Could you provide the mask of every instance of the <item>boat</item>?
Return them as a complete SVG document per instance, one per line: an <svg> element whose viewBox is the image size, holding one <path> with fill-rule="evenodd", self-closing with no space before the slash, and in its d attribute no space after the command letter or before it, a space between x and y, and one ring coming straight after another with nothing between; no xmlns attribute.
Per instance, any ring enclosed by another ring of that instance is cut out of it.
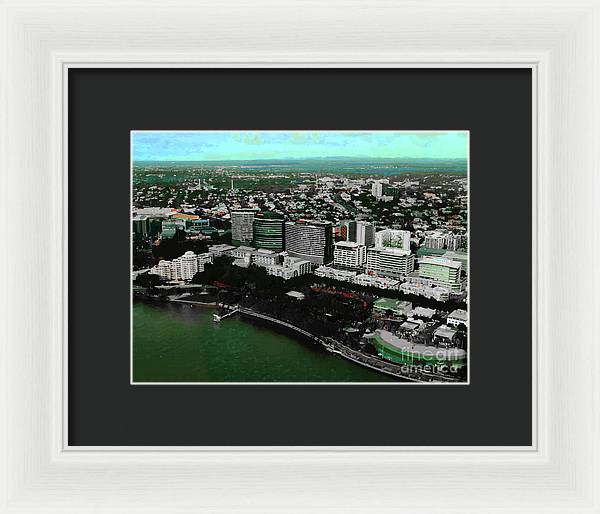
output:
<svg viewBox="0 0 600 514"><path fill-rule="evenodd" d="M217 323L221 321L221 316L220 316L217 314L213 314L213 322L217 322Z"/></svg>

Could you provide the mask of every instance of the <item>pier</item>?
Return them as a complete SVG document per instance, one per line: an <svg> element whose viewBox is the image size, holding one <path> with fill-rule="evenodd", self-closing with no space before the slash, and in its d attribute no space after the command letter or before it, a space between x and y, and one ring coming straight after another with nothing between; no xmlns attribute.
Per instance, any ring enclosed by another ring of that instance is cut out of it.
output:
<svg viewBox="0 0 600 514"><path fill-rule="evenodd" d="M235 314L241 310L238 306L234 306L230 311L223 315L213 314L213 321L215 322L219 322L224 319ZM226 307L229 308L231 307Z"/></svg>

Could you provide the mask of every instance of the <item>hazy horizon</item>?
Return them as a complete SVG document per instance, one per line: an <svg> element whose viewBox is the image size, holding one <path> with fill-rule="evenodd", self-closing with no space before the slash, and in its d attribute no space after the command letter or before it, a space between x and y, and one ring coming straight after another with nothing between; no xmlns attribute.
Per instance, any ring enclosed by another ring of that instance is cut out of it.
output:
<svg viewBox="0 0 600 514"><path fill-rule="evenodd" d="M419 161L423 162L428 161L466 161L469 159L463 157L447 158L439 158L419 157L421 158L405 157L376 158L365 156L358 157L338 156L326 157L318 156L313 157L297 158L288 157L274 158L238 159L206 159L202 160L196 159L136 159L132 162L162 162L171 163L175 162L180 163L208 163L231 162L291 162L316 160L345 161L362 161L366 162L389 161L401 161L412 162Z"/></svg>
<svg viewBox="0 0 600 514"><path fill-rule="evenodd" d="M205 162L250 161L342 160L464 160L468 158L469 135L467 131L260 131L158 131L154 132L131 131L132 161L137 162Z"/></svg>

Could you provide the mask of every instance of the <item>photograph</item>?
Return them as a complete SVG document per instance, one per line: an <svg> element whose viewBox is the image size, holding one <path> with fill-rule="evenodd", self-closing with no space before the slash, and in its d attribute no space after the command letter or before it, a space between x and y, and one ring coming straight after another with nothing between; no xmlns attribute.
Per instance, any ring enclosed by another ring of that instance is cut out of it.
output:
<svg viewBox="0 0 600 514"><path fill-rule="evenodd" d="M470 374L469 349L469 168L470 135L468 130L181 130L131 130L131 307L130 380L133 385L181 384L468 385Z"/></svg>

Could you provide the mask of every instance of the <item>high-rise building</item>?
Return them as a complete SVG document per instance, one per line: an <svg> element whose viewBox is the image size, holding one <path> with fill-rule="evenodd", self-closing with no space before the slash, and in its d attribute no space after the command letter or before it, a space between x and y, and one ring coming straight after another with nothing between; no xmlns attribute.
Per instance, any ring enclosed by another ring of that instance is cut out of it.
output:
<svg viewBox="0 0 600 514"><path fill-rule="evenodd" d="M451 251L455 251L461 248L465 248L467 243L467 238L465 235L449 233L446 237L446 248Z"/></svg>
<svg viewBox="0 0 600 514"><path fill-rule="evenodd" d="M256 209L237 209L231 211L232 240L239 243L245 243L252 242L253 238L253 223L256 212Z"/></svg>
<svg viewBox="0 0 600 514"><path fill-rule="evenodd" d="M363 266L366 260L366 247L355 242L346 241L343 241L335 243L334 256L334 265L347 268L359 268Z"/></svg>
<svg viewBox="0 0 600 514"><path fill-rule="evenodd" d="M403 230L385 229L386 230L379 231L375 233L375 247L383 247L400 248L404 250L410 250L410 243L411 235L410 231Z"/></svg>
<svg viewBox="0 0 600 514"><path fill-rule="evenodd" d="M437 249L441 249L445 248L446 242L446 236L441 233L433 233L425 236L424 245L425 247L430 248Z"/></svg>
<svg viewBox="0 0 600 514"><path fill-rule="evenodd" d="M339 234L341 239L345 241L356 241L357 222L354 220L342 220L340 223L340 230Z"/></svg>
<svg viewBox="0 0 600 514"><path fill-rule="evenodd" d="M295 222L286 222L284 230L285 236L285 248L290 256L307 260L315 264L321 265L331 262L333 258L332 223L328 222L302 220Z"/></svg>
<svg viewBox="0 0 600 514"><path fill-rule="evenodd" d="M364 221L356 221L356 235L355 239L349 239L349 241L353 241L357 243L368 247L373 245L375 241L375 227L372 223Z"/></svg>
<svg viewBox="0 0 600 514"><path fill-rule="evenodd" d="M409 251L398 248L389 248L376 247L368 249L367 256L367 264L366 268L368 273L396 278L405 276L414 270L415 258Z"/></svg>
<svg viewBox="0 0 600 514"><path fill-rule="evenodd" d="M258 212L254 218L254 225L253 229L254 245L258 248L281 250L284 248L284 220L282 215L271 212Z"/></svg>
<svg viewBox="0 0 600 514"><path fill-rule="evenodd" d="M375 198L380 199L383 195L383 186L381 182L379 181L375 181L372 186L372 194Z"/></svg>
<svg viewBox="0 0 600 514"><path fill-rule="evenodd" d="M145 236L149 233L150 229L150 221L147 215L137 215L132 218L132 224L133 232L140 235Z"/></svg>
<svg viewBox="0 0 600 514"><path fill-rule="evenodd" d="M425 257L419 260L419 277L429 279L437 286L443 287L454 293L460 293L462 289L461 275L462 263L445 258L437 257Z"/></svg>
<svg viewBox="0 0 600 514"><path fill-rule="evenodd" d="M424 247L434 249L443 249L445 248L449 250L454 251L466 246L467 239L465 235L455 234L453 232L441 231L438 230L427 233L424 240Z"/></svg>
<svg viewBox="0 0 600 514"><path fill-rule="evenodd" d="M373 223L364 221L348 220L344 220L340 222L340 229L339 233L340 239L351 242L355 242L361 245L370 246L374 245L375 229Z"/></svg>

